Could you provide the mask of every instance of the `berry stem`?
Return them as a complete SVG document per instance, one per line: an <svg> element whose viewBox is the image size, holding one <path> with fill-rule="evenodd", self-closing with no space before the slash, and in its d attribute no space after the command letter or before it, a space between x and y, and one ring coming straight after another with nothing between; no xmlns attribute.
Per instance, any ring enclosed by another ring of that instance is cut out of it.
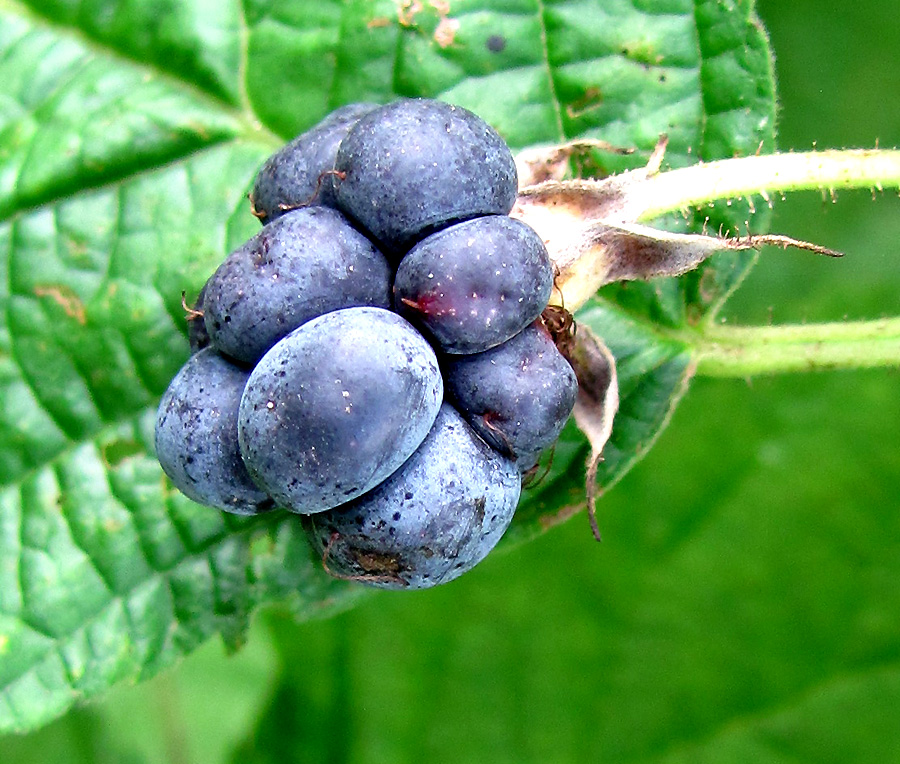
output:
<svg viewBox="0 0 900 764"><path fill-rule="evenodd" d="M691 333L690 337L680 336L692 346L697 374L712 377L747 377L764 374L826 370L900 367L900 317L866 321L760 327L706 326L702 332Z"/></svg>
<svg viewBox="0 0 900 764"><path fill-rule="evenodd" d="M649 220L662 214L729 198L760 196L767 202L770 195L790 191L819 189L826 190L871 188L878 190L900 187L900 150L831 150L800 153L780 153L716 161L649 175L640 185L640 191L630 195L627 217L638 220Z"/></svg>

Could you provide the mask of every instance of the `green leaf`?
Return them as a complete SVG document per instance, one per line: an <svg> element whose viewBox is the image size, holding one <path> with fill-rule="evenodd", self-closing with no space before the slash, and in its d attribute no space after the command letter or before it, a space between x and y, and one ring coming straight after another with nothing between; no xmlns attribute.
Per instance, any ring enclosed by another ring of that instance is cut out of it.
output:
<svg viewBox="0 0 900 764"><path fill-rule="evenodd" d="M475 574L426 594L380 595L325 624L286 626L283 619L261 619L255 638L275 637L280 669L258 728L230 762L276 762L301 758L304 751L320 752L319 759L368 763L394 761L607 762L641 764L688 762L795 764L802 762L857 764L898 759L900 710L900 631L897 627L900 519L896 492L900 455L889 448L900 412L895 380L883 374L850 373L757 379L751 387L738 380L698 380L654 450L601 504L604 542L598 546L582 517L506 554L493 555ZM860 405L847 407L848 389Z"/></svg>
<svg viewBox="0 0 900 764"><path fill-rule="evenodd" d="M0 4L0 48L3 52L0 123L0 219L22 209L42 205L91 187L113 182L152 167L184 157L205 146L234 138L238 132L240 114L230 113L186 83L173 81L148 65L132 61L26 15L7 9L7 3Z"/></svg>
<svg viewBox="0 0 900 764"><path fill-rule="evenodd" d="M417 7L377 1L214 4L203 2L0 0L0 542L0 730L32 729L118 681L148 678L218 632L231 646L240 643L250 612L262 603L288 599L299 616L329 611L358 597L359 588L327 578L309 552L293 517L240 520L194 505L170 488L152 457L152 427L157 400L188 353L180 293L195 294L219 261L257 228L244 197L258 166L275 147L343 102L432 95L470 107L494 124L514 148L587 134L648 153L662 132L670 136L668 160L677 165L771 147L774 103L769 50L748 1L725 5L714 0L470 1ZM659 337L655 323L680 324L716 308L746 271L746 256L724 256L695 277L607 292L580 317L603 336L619 358L624 403L601 480L609 486L650 447L686 382L685 347ZM583 442L568 430L543 487L525 497L512 538L531 535L583 498ZM738 225L746 216L735 208L711 211L712 224ZM622 157L597 155L594 163L609 170L625 168Z"/></svg>

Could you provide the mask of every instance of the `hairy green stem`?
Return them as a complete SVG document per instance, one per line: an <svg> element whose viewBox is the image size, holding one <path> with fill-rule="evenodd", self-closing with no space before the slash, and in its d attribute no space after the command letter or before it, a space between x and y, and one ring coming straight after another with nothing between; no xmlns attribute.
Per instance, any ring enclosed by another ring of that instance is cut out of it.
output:
<svg viewBox="0 0 900 764"><path fill-rule="evenodd" d="M692 346L698 375L718 377L748 377L754 375L822 370L900 367L900 317L868 321L762 327L733 327L722 325L705 327L703 331L680 337Z"/></svg>
<svg viewBox="0 0 900 764"><path fill-rule="evenodd" d="M648 220L664 213L697 206L721 199L760 196L765 202L773 194L790 191L816 189L828 190L862 188L878 189L900 187L900 150L832 150L801 153L785 153L721 160L654 174L641 183L640 192L629 199L629 211L634 219Z"/></svg>

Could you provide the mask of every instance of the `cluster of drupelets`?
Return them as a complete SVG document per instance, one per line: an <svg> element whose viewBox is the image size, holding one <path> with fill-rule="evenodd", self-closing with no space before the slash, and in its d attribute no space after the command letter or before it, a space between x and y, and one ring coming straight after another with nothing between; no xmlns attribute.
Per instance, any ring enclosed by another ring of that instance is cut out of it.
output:
<svg viewBox="0 0 900 764"><path fill-rule="evenodd" d="M156 430L157 457L175 486L196 502L239 514L255 514L279 508L301 514L311 543L330 574L389 588L422 588L452 580L482 560L505 533L518 503L523 475L534 467L542 450L554 443L575 405L576 377L540 320L550 296L554 272L543 241L530 227L508 216L517 194L514 158L499 134L471 112L436 101L411 99L385 105L357 104L341 108L271 157L260 171L251 195L251 206L264 228L225 259L203 288L189 316L192 356L173 380L160 405Z"/></svg>

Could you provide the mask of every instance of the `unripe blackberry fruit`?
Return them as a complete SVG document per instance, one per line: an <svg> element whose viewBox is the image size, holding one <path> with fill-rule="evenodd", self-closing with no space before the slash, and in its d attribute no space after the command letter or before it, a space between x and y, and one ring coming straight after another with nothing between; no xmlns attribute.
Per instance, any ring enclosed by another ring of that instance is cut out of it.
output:
<svg viewBox="0 0 900 764"><path fill-rule="evenodd" d="M250 198L253 211L263 224L272 222L288 211L304 206L317 205L334 206L334 196L330 173L333 169L337 148L350 129L361 116L376 108L377 104L355 103L338 108L312 128L297 137L268 159L257 176Z"/></svg>
<svg viewBox="0 0 900 764"><path fill-rule="evenodd" d="M454 225L429 236L411 249L401 261L394 280L394 305L399 312L422 328L444 353L478 353L505 342L540 316L550 297L553 280L551 261L542 240L535 231L525 224L505 216L486 216Z"/></svg>
<svg viewBox="0 0 900 764"><path fill-rule="evenodd" d="M252 478L283 507L304 514L327 510L374 488L401 466L425 438L437 414L444 392L436 356L422 336L398 314L382 309L360 307L334 311L311 320L277 343L260 361L250 375L240 406L238 433L241 452Z"/></svg>
<svg viewBox="0 0 900 764"><path fill-rule="evenodd" d="M520 492L520 475L514 464L486 445L450 405L444 404L427 438L402 467L378 487L354 501L329 511L308 517L304 526L313 546L322 555L325 566L334 575L351 578L374 586L392 589L422 589L453 580L475 566L494 548L512 519Z"/></svg>
<svg viewBox="0 0 900 764"><path fill-rule="evenodd" d="M578 386L574 371L542 326L533 324L503 344L481 353L470 355L446 356L442 362L447 393L476 431L494 448L516 460L520 468L527 469L533 465L543 450L555 443L574 407Z"/></svg>
<svg viewBox="0 0 900 764"><path fill-rule="evenodd" d="M224 261L204 287L204 321L212 345L230 357L249 364L254 363L280 339L309 319L337 309L365 305L387 308L390 304L391 268L382 254L337 211L326 207L310 207L288 213L265 227Z"/></svg>
<svg viewBox="0 0 900 764"><path fill-rule="evenodd" d="M239 404L249 372L236 366L209 347L191 356L170 384L159 405L155 434L155 442L157 457L164 471L179 490L193 500L202 504L238 514L256 514L275 506L270 498L252 482L239 452L237 423Z"/></svg>
<svg viewBox="0 0 900 764"><path fill-rule="evenodd" d="M428 233L452 223L487 214L507 214L514 204L517 190L516 168L511 152L501 137L485 122L468 110L441 102L423 99L403 99L367 113L355 124L339 147L335 163L334 185L337 205L375 238L386 252L395 258Z"/></svg>

